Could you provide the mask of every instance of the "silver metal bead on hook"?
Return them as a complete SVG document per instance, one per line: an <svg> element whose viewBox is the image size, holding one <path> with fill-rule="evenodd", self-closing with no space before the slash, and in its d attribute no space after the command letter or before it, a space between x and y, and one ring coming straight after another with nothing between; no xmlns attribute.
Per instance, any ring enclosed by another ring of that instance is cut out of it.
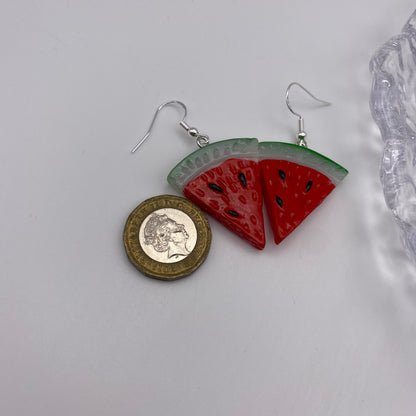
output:
<svg viewBox="0 0 416 416"><path fill-rule="evenodd" d="M308 90L304 86L297 82L291 82L287 88L286 93L286 104L291 113L298 117L298 125L297 144L300 146L307 147L306 138L307 135L304 129L304 120L302 116L298 113L294 111L290 103L289 96L290 89L294 86L298 86L299 87L315 100L325 105L331 105L331 103L327 101L320 99L315 96Z"/></svg>
<svg viewBox="0 0 416 416"><path fill-rule="evenodd" d="M197 128L191 127L186 123L185 119L187 115L187 109L186 105L182 102L177 100L172 100L164 103L160 105L157 109L155 113L148 129L146 133L139 141L134 147L131 151L131 153L135 153L138 149L149 137L153 127L156 119L159 113L165 106L177 104L183 108L184 112L183 118L179 123L180 126L184 128L189 135L196 138L196 143L199 147L203 147L209 143L209 137L205 134L200 134Z"/></svg>

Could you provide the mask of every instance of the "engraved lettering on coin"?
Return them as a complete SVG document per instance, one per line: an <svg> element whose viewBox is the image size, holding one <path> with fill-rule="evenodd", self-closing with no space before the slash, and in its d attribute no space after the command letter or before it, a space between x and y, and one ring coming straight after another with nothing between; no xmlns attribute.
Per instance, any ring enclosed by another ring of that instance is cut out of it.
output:
<svg viewBox="0 0 416 416"><path fill-rule="evenodd" d="M153 212L145 218L140 227L139 236L140 244L144 252L151 258L156 261L163 263L174 263L182 260L190 254L196 245L197 237L197 231L194 223L190 217L182 211L171 208L164 208Z"/></svg>

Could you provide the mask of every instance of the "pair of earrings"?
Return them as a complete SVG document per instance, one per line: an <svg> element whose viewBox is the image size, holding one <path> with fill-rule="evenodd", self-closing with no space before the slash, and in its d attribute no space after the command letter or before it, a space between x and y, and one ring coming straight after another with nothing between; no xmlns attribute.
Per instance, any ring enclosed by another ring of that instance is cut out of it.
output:
<svg viewBox="0 0 416 416"><path fill-rule="evenodd" d="M263 198L273 232L275 243L279 244L320 204L348 173L346 169L333 161L307 147L303 117L292 109L289 98L290 89L296 85L317 101L327 105L331 104L316 97L300 84L293 81L286 90L286 103L288 108L298 119L297 144L278 142L260 142L255 138L231 139L210 143L207 135L201 133L186 122L187 108L182 102L175 100L162 103L156 111L146 134L132 150L133 154L149 136L159 112L167 105L180 105L185 113L179 124L195 139L199 149L187 156L172 169L167 178L170 185L188 199L164 195L147 200L136 208L127 221L124 233L124 240L127 253L134 265L146 275L165 280L172 280L192 273L205 259L209 250L211 235L208 222L196 206L212 216L230 230L260 250L265 247L265 237L263 211Z"/></svg>

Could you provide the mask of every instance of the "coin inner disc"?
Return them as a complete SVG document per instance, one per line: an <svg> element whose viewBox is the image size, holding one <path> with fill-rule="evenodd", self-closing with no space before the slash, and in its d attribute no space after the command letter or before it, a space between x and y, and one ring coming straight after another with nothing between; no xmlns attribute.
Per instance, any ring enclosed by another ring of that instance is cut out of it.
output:
<svg viewBox="0 0 416 416"><path fill-rule="evenodd" d="M174 208L165 208L154 211L145 218L140 227L139 234L140 245L145 253L151 258L156 261L164 263L174 263L182 260L188 256L193 250L197 241L197 231L194 223L190 217L182 211Z"/></svg>

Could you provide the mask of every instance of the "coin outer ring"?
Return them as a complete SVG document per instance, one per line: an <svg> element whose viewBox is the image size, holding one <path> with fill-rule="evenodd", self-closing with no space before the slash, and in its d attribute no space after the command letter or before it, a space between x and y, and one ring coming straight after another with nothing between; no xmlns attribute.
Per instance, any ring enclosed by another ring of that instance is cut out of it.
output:
<svg viewBox="0 0 416 416"><path fill-rule="evenodd" d="M172 195L161 195L150 198L144 201L132 211L127 220L124 229L123 238L126 252L129 259L138 270L147 276L161 280L169 281L178 279L187 276L196 270L205 260L209 252L212 237L209 223L206 217L200 209L192 203L186 199ZM141 225L146 218L153 212L165 208L171 208L179 210L188 215L194 223L197 233L197 239L195 247L189 255L182 260L175 263L161 263L151 258L146 254L141 246L139 236L139 232Z"/></svg>

